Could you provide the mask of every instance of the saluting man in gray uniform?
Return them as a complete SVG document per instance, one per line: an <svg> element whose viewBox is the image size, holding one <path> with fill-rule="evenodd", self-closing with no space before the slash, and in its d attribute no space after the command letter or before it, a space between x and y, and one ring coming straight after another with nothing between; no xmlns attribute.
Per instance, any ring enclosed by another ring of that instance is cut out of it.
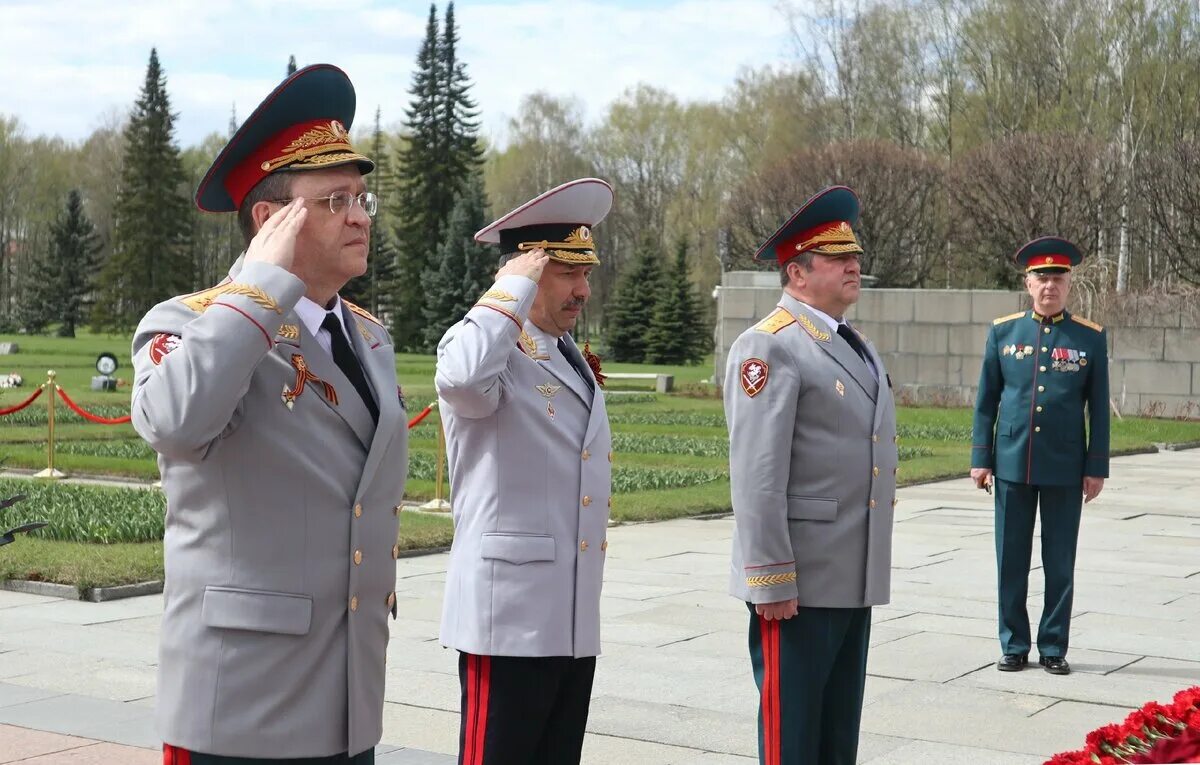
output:
<svg viewBox="0 0 1200 765"><path fill-rule="evenodd" d="M784 293L775 311L737 339L730 350L723 396L730 434L730 476L735 524L730 591L750 609L749 642L755 680L760 690L759 740L763 765L854 765L856 760L872 606L889 602L891 546L897 460L895 411L890 382L877 351L844 320L844 313L859 298L861 248L853 232L860 211L857 196L846 187L832 187L811 198L760 247L754 259L779 261Z"/></svg>
<svg viewBox="0 0 1200 765"><path fill-rule="evenodd" d="M589 274L599 262L590 229L606 217L614 198L610 185L598 179L578 179L546 192L476 233L476 241L497 243L507 258L494 284L460 322L450 328L438 347L436 383L447 439L455 529L445 592L441 642L458 650L462 703L459 762L465 765L566 765L580 760L596 658L600 651L599 610L611 492L611 436L595 358L586 359L569 334L590 294Z"/></svg>
<svg viewBox="0 0 1200 765"><path fill-rule="evenodd" d="M399 510L407 469L407 434L391 339L376 319L337 296L348 280L365 272L371 219L377 204L362 178L375 166L348 143L356 96L344 72L327 64L300 69L275 89L233 136L201 182L196 199L201 210L237 212L248 247L225 281L209 290L160 302L143 318L134 337L133 425L157 452L167 506L164 552L166 570L157 702L166 765L237 765L263 762L314 765L368 765L381 736L388 612L395 616L395 565Z"/></svg>

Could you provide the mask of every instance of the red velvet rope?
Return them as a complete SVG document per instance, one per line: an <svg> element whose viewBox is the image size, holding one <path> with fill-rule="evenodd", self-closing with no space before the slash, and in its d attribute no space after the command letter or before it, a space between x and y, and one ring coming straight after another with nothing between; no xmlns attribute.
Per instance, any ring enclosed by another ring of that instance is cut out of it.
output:
<svg viewBox="0 0 1200 765"><path fill-rule="evenodd" d="M3 416L15 413L27 407L35 401L40 396L43 391L43 387L39 386L32 394L31 396L21 403L10 408L0 409L0 416Z"/></svg>
<svg viewBox="0 0 1200 765"><path fill-rule="evenodd" d="M408 422L408 429L411 429L422 422L431 412L435 404L432 403L427 406L419 413Z"/></svg>
<svg viewBox="0 0 1200 765"><path fill-rule="evenodd" d="M86 411L76 404L60 386L55 386L60 397L76 414L92 422L107 425L114 425L127 423L131 421L131 415L115 418L104 418Z"/></svg>

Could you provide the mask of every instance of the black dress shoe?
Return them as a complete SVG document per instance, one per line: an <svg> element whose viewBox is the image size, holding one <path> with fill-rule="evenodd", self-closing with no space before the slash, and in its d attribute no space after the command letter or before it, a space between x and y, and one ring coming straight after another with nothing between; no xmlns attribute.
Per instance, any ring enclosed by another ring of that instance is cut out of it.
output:
<svg viewBox="0 0 1200 765"><path fill-rule="evenodd" d="M999 671L1021 671L1027 664L1028 659L1027 654L1004 654L998 662L996 666Z"/></svg>
<svg viewBox="0 0 1200 765"><path fill-rule="evenodd" d="M1044 667L1046 672L1057 675L1066 675L1071 673L1070 665L1064 657L1051 656L1053 657L1043 656L1039 658L1039 664Z"/></svg>

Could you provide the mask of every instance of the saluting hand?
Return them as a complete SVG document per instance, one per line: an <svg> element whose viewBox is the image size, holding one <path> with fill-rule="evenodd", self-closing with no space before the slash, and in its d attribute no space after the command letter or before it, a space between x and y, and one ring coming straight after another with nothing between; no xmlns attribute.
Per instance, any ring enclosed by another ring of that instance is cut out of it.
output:
<svg viewBox="0 0 1200 765"><path fill-rule="evenodd" d="M507 275L514 275L523 276L537 283L549 258L548 254L542 248L536 248L511 259L502 266L496 274L496 278Z"/></svg>
<svg viewBox="0 0 1200 765"><path fill-rule="evenodd" d="M252 239L246 250L245 262L263 262L278 266L290 271L294 261L296 238L306 218L307 212L303 199L296 198L266 220Z"/></svg>
<svg viewBox="0 0 1200 765"><path fill-rule="evenodd" d="M755 609L758 615L767 621L776 620L785 620L794 617L798 612L798 599L793 598L788 600L771 603L756 604Z"/></svg>

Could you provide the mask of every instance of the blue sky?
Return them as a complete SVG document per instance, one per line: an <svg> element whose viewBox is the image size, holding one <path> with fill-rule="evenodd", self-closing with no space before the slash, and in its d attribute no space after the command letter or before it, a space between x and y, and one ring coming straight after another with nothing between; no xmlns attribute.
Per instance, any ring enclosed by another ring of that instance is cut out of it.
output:
<svg viewBox="0 0 1200 765"><path fill-rule="evenodd" d="M27 135L55 134L74 141L123 113L137 96L151 46L157 46L178 120L176 133L185 146L226 127L232 105L242 119L283 76L289 53L301 64L329 61L345 69L358 88L359 122L371 119L377 105L382 107L384 124L395 125L402 119L415 54L423 35L429 3L424 0L118 0L0 0L0 71L7 73L0 95L0 114L19 116ZM669 90L685 99L718 99L742 68L785 63L791 53L787 26L777 0L459 0L455 6L462 37L460 49L482 111L484 135L503 142L506 123L524 94L537 91L580 98L593 120L625 89L641 81Z"/></svg>

